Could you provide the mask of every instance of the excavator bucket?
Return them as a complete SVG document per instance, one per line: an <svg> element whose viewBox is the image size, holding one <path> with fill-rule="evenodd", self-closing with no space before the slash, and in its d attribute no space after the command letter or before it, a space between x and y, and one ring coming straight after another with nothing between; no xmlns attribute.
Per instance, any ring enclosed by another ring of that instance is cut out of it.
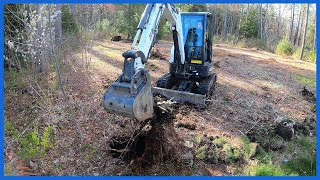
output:
<svg viewBox="0 0 320 180"><path fill-rule="evenodd" d="M153 106L154 102L152 93L150 80L146 80L141 82L138 86L130 83L120 82L120 78L112 84L107 90L103 98L103 103L104 107L108 112L128 117L135 118L140 121L143 121L152 117L153 115Z"/></svg>

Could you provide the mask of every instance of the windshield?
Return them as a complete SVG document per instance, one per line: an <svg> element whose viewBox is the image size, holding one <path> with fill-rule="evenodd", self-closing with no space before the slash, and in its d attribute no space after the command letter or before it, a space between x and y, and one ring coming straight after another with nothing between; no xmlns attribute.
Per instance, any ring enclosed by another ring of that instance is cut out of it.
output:
<svg viewBox="0 0 320 180"><path fill-rule="evenodd" d="M183 38L185 48L186 59L202 59L203 34L204 30L203 29L204 25L203 20L204 17L200 15L195 15L190 16L186 15L181 16L182 20Z"/></svg>
<svg viewBox="0 0 320 180"><path fill-rule="evenodd" d="M185 15L181 17L182 19L183 36L184 44L189 43L193 43L192 46L202 46L203 38L203 16L191 16Z"/></svg>

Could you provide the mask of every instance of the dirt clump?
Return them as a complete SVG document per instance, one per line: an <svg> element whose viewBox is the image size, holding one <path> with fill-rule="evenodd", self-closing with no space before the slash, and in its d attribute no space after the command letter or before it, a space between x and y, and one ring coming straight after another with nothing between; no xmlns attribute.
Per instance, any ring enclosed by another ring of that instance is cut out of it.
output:
<svg viewBox="0 0 320 180"><path fill-rule="evenodd" d="M160 108L155 108L155 116L150 123L152 127L145 135L145 147L144 152L141 157L134 159L131 163L130 172L129 170L128 175L209 175L209 172L205 168L201 168L199 163L195 158L193 150L184 146L182 143L183 141L179 137L174 128L174 121L173 123L174 115L171 113L167 113L163 112Z"/></svg>
<svg viewBox="0 0 320 180"><path fill-rule="evenodd" d="M161 60L165 60L166 59L164 54L162 53L161 52L158 48L153 48L155 49L152 49L150 57L152 59L160 58Z"/></svg>
<svg viewBox="0 0 320 180"><path fill-rule="evenodd" d="M115 36L113 37L112 37L111 41L113 41L118 42L122 40L121 36Z"/></svg>
<svg viewBox="0 0 320 180"><path fill-rule="evenodd" d="M194 124L187 123L183 123L179 122L176 126L178 128L183 128L191 130L196 130L196 124L192 123Z"/></svg>
<svg viewBox="0 0 320 180"><path fill-rule="evenodd" d="M284 139L279 135L275 133L276 126L273 124L274 125L265 124L261 124L261 125L254 128L249 132L246 134L251 142L253 142L258 143L261 148L268 152L271 150L280 150L284 148L284 144L283 143Z"/></svg>
<svg viewBox="0 0 320 180"><path fill-rule="evenodd" d="M316 98L313 92L312 92L307 89L306 88L305 86L301 92L302 96L309 102L311 103L315 103L316 102Z"/></svg>
<svg viewBox="0 0 320 180"><path fill-rule="evenodd" d="M259 143L262 148L267 151L274 150L280 150L284 148L284 142L286 141L290 141L300 135L309 136L315 136L316 131L315 130L316 125L316 121L314 117L306 117L304 121L302 122L297 122L293 120L288 118L284 118L284 119L274 124L269 125L267 124L261 124L261 125L257 127L252 129L247 135L251 142L254 142Z"/></svg>
<svg viewBox="0 0 320 180"><path fill-rule="evenodd" d="M314 116L310 117L306 117L304 121L303 122L299 122L295 123L294 128L295 132L297 135L300 134L308 136L315 136L316 134L316 120Z"/></svg>
<svg viewBox="0 0 320 180"><path fill-rule="evenodd" d="M275 134L276 134L283 138L283 139L288 141L292 139L294 135L294 128L295 122L289 119L285 119L287 120L284 120L278 123L275 128Z"/></svg>
<svg viewBox="0 0 320 180"><path fill-rule="evenodd" d="M144 152L145 146L145 142L146 138L144 134L143 134L136 136L136 139L133 139L127 136L120 136L112 138L113 140L110 144L110 154L115 158L121 158L126 161L129 161L135 158L141 157Z"/></svg>

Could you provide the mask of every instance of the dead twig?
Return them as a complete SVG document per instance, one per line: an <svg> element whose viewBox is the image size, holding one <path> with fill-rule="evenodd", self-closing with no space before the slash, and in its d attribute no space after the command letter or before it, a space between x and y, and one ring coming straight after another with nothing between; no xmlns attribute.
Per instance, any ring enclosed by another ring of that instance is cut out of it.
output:
<svg viewBox="0 0 320 180"><path fill-rule="evenodd" d="M52 32L50 32L50 37L52 45L51 46L51 51L53 59L55 63L55 68L56 70L58 83L61 90L62 91L65 103L67 103L67 104L69 108L69 112L71 116L71 119L75 125L80 138L82 141L84 138L84 136L82 131L80 127L80 126L75 118L75 117L72 106L70 102L67 97L66 93L65 93L63 85L61 79L61 75L58 61L56 56L56 52L53 46L54 44ZM51 27L51 22L50 25Z"/></svg>
<svg viewBox="0 0 320 180"><path fill-rule="evenodd" d="M248 134L258 123L262 120L257 121L249 130L247 130L245 134Z"/></svg>

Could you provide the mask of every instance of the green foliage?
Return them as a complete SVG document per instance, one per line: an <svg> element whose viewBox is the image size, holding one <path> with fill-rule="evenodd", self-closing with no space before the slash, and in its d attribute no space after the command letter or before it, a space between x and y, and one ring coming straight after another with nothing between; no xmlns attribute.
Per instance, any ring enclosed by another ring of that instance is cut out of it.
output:
<svg viewBox="0 0 320 180"><path fill-rule="evenodd" d="M119 9L116 16L117 16L118 21L115 25L119 33L125 34L126 35L128 39L133 39L136 33L136 29L140 21L140 19L146 5L142 4L123 4Z"/></svg>
<svg viewBox="0 0 320 180"><path fill-rule="evenodd" d="M170 36L171 34L170 27L170 23L168 22L163 18L160 22L158 28L157 40L159 40L163 38L163 37Z"/></svg>
<svg viewBox="0 0 320 180"><path fill-rule="evenodd" d="M178 4L177 6L180 10L182 12L203 12L207 11L207 8L205 4Z"/></svg>
<svg viewBox="0 0 320 180"><path fill-rule="evenodd" d="M22 91L20 90L27 87L27 84L24 82L23 77L25 77L25 71L22 70L18 71L17 71L13 69L9 70L10 69L6 69L4 72L4 91L5 97L4 95L5 100L5 104L7 101L11 101L13 100L9 97L13 94L11 93L15 93L18 91Z"/></svg>
<svg viewBox="0 0 320 180"><path fill-rule="evenodd" d="M309 47L307 48L309 51L313 48L310 48L313 46L315 34L316 33L315 30L315 23L310 22L310 19L309 21L307 30L306 39L306 47Z"/></svg>
<svg viewBox="0 0 320 180"><path fill-rule="evenodd" d="M72 34L77 34L79 31L78 27L73 16L72 15L69 5L62 5L61 10L62 11L61 14L62 32L64 36Z"/></svg>
<svg viewBox="0 0 320 180"><path fill-rule="evenodd" d="M260 148L257 155L255 159L258 160L257 165L247 167L249 171L248 175L263 176L272 176L295 175L315 175L316 171L316 145L314 137L302 136L297 136L297 137L288 142L284 142L284 148L281 152L279 151L273 151L267 152ZM247 138L244 138L245 144L248 144ZM286 159L286 162L282 161Z"/></svg>
<svg viewBox="0 0 320 180"><path fill-rule="evenodd" d="M314 49L313 51L309 51L305 53L305 60L308 61L312 62L316 62L316 52Z"/></svg>
<svg viewBox="0 0 320 180"><path fill-rule="evenodd" d="M302 59L303 60L311 62L316 62L316 51L314 50L308 50L311 49L306 47L304 50L304 53ZM299 59L301 54L301 48L299 47L297 48L295 48L293 55L294 58Z"/></svg>
<svg viewBox="0 0 320 180"><path fill-rule="evenodd" d="M90 161L96 157L101 155L101 151L99 150L100 149L88 143L85 143L81 149L81 152L86 152L86 156L85 154L84 159L86 161Z"/></svg>
<svg viewBox="0 0 320 180"><path fill-rule="evenodd" d="M199 159L205 159L206 155L207 145L203 145L205 146L201 146L196 149L195 154L196 152L196 157Z"/></svg>
<svg viewBox="0 0 320 180"><path fill-rule="evenodd" d="M4 126L5 132L5 133L7 136L11 136L15 138L16 139L17 139L19 135L18 132L10 122L5 120Z"/></svg>
<svg viewBox="0 0 320 180"><path fill-rule="evenodd" d="M283 40L279 42L277 46L275 51L277 55L278 53L278 55L291 56L293 53L293 47L290 42L286 39L283 39Z"/></svg>
<svg viewBox="0 0 320 180"><path fill-rule="evenodd" d="M255 173L254 175L257 176L284 176L286 175L284 171L281 169L279 169L279 168L272 165L264 164L260 165L259 165L254 169Z"/></svg>
<svg viewBox="0 0 320 180"><path fill-rule="evenodd" d="M218 147L221 148L219 147L223 147L224 144L228 142L226 138L225 137L221 137L219 138L218 138L212 141L212 145L213 144Z"/></svg>
<svg viewBox="0 0 320 180"><path fill-rule="evenodd" d="M294 74L294 78L298 81L304 84L314 87L316 87L316 77L312 77L306 76L300 74L296 74L295 76Z"/></svg>
<svg viewBox="0 0 320 180"><path fill-rule="evenodd" d="M53 130L53 126L48 126L50 127L46 127L42 135L39 136L36 130L32 130L34 131L28 133L26 136L18 138L17 140L18 140L20 147L20 151L16 153L21 159L26 160L33 158L40 158L45 156L46 154L46 150L52 146L50 142L50 137Z"/></svg>
<svg viewBox="0 0 320 180"><path fill-rule="evenodd" d="M230 143L227 143L223 145L223 150L225 153L225 157L224 161L227 163L231 163L236 161L237 160L241 157L241 154L239 150L236 150L235 147L234 149Z"/></svg>
<svg viewBox="0 0 320 180"><path fill-rule="evenodd" d="M257 38L258 36L258 32L259 26L257 22L259 22L259 20L257 14L257 10L258 9L254 8L249 11L249 12L245 17L241 18L240 23L240 34L241 38Z"/></svg>
<svg viewBox="0 0 320 180"><path fill-rule="evenodd" d="M213 140L207 137L202 137L204 138L200 140L200 138L196 140L200 143L194 143L199 145L196 146L195 153L197 158L208 162L215 163L221 162L228 163L233 163L239 160L243 157L243 153L237 148L232 146L232 145L227 138L223 137L217 138Z"/></svg>
<svg viewBox="0 0 320 180"><path fill-rule="evenodd" d="M248 137L246 136L242 136L241 139L242 141L244 154L246 159L249 159L250 153L250 141Z"/></svg>
<svg viewBox="0 0 320 180"><path fill-rule="evenodd" d="M116 31L116 30L115 26L113 26L111 21L109 19L105 18L106 19L103 19L96 24L96 28L98 35L99 38L105 38L111 35L112 37Z"/></svg>
<svg viewBox="0 0 320 180"><path fill-rule="evenodd" d="M17 35L18 34L14 31L17 29L20 32L24 31L25 25L24 23L21 23L19 19L15 17L17 16L21 19L25 19L23 18L23 14L19 11L21 5L17 4L5 4L4 7L4 17L5 35L8 36L13 37Z"/></svg>
<svg viewBox="0 0 320 180"><path fill-rule="evenodd" d="M238 47L245 48L257 48L265 50L271 51L271 50L266 43L266 42L258 38L244 38L246 39L241 39L241 40L237 42L236 46Z"/></svg>
<svg viewBox="0 0 320 180"><path fill-rule="evenodd" d="M221 157L220 156L220 152L216 149L212 150L207 151L207 158L212 161L212 162L217 163Z"/></svg>
<svg viewBox="0 0 320 180"><path fill-rule="evenodd" d="M4 176L16 176L16 167L15 167L12 165L8 163L5 163L4 166Z"/></svg>
<svg viewBox="0 0 320 180"><path fill-rule="evenodd" d="M259 153L257 153L256 159L259 160L260 163L267 164L271 163L272 158L272 154L269 152L267 152L261 148L260 150L259 148Z"/></svg>
<svg viewBox="0 0 320 180"><path fill-rule="evenodd" d="M4 36L5 34L4 41L4 65L5 69L14 64L16 67L18 63L20 67L24 68L28 65L25 61L26 54L22 53L20 49L18 51L18 47L22 48L21 47L21 44L26 44L25 40L26 36L25 24L29 22L23 23L22 24L21 19L26 19L24 20L29 21L24 16L22 11L21 10L22 4L5 4L4 7ZM9 40L12 44L12 46L9 45Z"/></svg>
<svg viewBox="0 0 320 180"><path fill-rule="evenodd" d="M195 136L197 137L194 137L193 143L197 145L199 145L201 140L201 137L199 136Z"/></svg>

